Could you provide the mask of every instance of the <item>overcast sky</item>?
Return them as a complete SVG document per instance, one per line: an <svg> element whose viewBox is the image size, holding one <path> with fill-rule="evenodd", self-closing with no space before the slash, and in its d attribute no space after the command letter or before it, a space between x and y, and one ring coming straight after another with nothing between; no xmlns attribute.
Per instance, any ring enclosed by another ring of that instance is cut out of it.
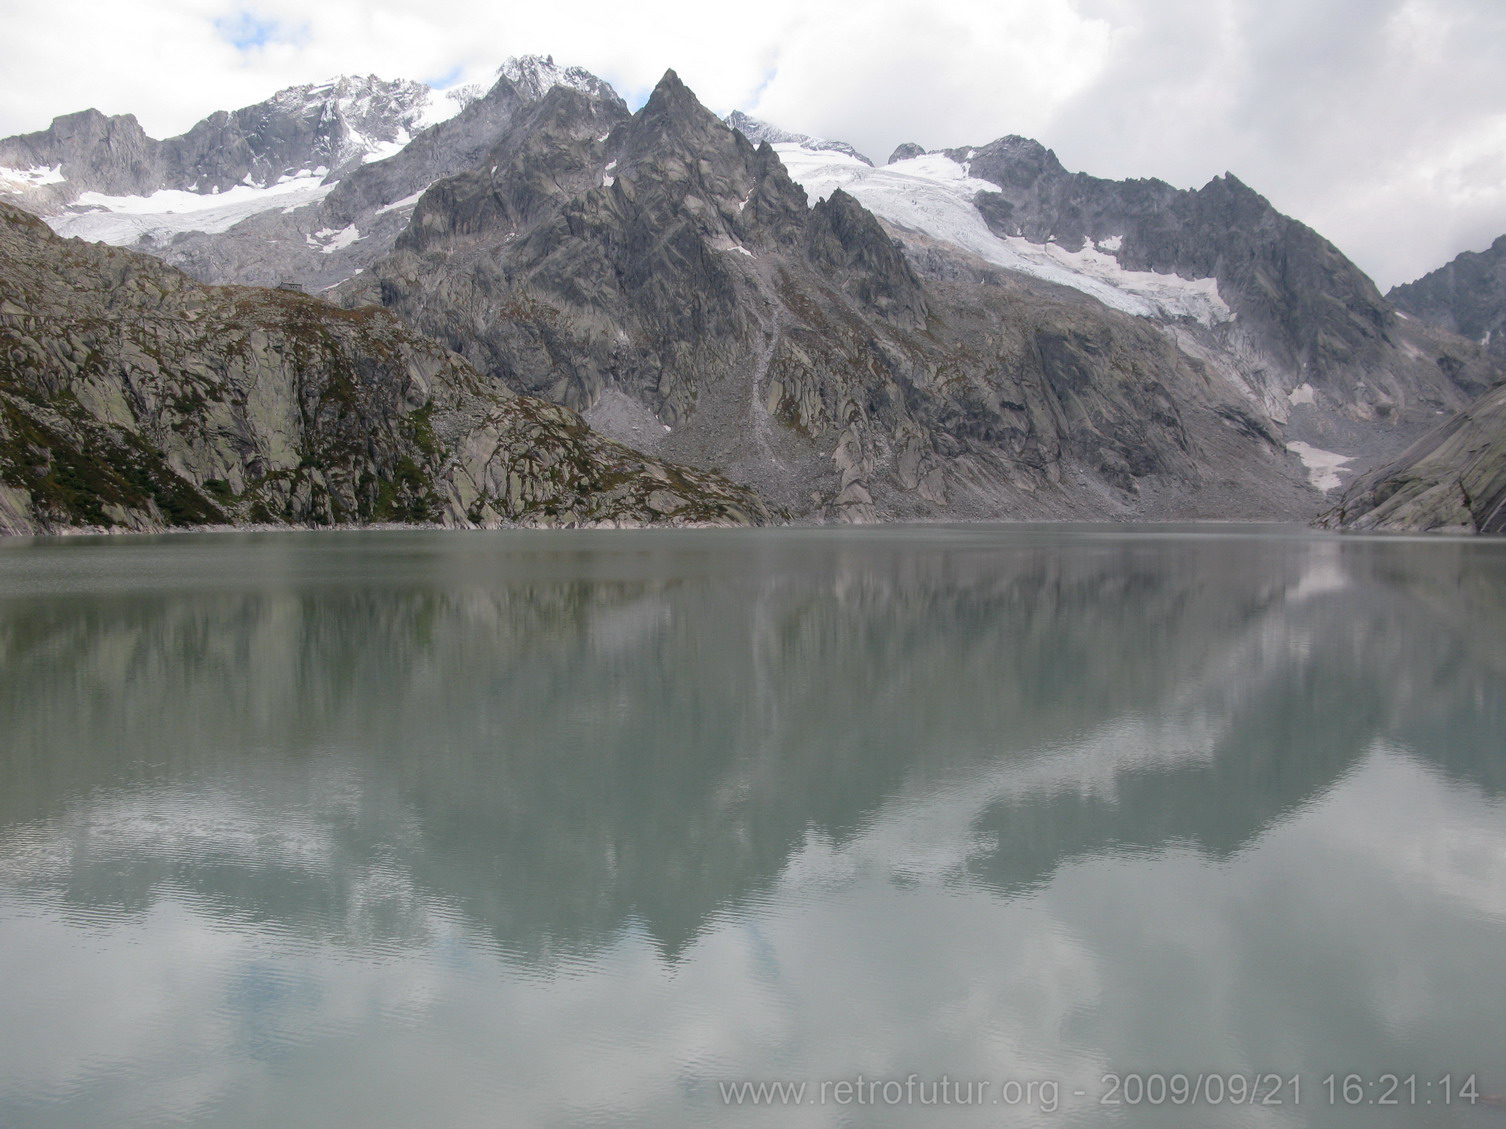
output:
<svg viewBox="0 0 1506 1129"><path fill-rule="evenodd" d="M535 51L609 79L634 108L670 66L717 112L739 108L791 129L849 141L881 162L901 140L935 147L982 143L1009 132L1033 136L1054 149L1067 167L1110 177L1158 177L1189 188L1228 170L1331 239L1386 289L1506 233L1506 2L1493 0L776 0L712 9L678 0L580 0L516 4L498 0L241 0L8 0L0 49L0 136L44 128L54 115L93 106L109 113L133 112L154 137L178 134L207 113L260 101L281 87L354 72L445 82L485 80L507 56Z"/></svg>

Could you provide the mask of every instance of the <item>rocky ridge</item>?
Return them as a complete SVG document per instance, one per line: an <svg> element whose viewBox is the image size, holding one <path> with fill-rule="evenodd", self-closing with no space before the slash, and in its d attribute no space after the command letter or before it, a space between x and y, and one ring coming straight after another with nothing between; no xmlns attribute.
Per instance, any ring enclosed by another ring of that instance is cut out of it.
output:
<svg viewBox="0 0 1506 1129"><path fill-rule="evenodd" d="M262 104L205 119L182 137L154 143L129 116L107 119L93 111L56 120L51 131L0 141L0 165L32 163L32 171L56 168L60 182L38 185L0 179L10 201L43 216L59 233L144 250L208 282L272 286L291 280L314 292L353 276L391 247L421 193L436 180L473 166L517 113L559 82L616 101L607 84L577 68L563 68L535 55L505 62L491 89L436 92L419 83L343 78L315 86L290 88ZM163 153L216 147L225 152L206 173L201 164L164 158ZM64 145L73 117L101 124L102 138Z"/></svg>
<svg viewBox="0 0 1506 1129"><path fill-rule="evenodd" d="M56 178L46 185L31 185L15 174L0 185L0 192L31 210L53 210L71 204L84 194L145 195L164 189L215 195L242 185L264 187L300 173L338 176L369 160L401 148L418 132L453 115L474 97L474 92L437 93L421 83L364 76L286 88L264 102L233 111L213 113L182 135L161 141L148 137L133 115L106 116L92 109L55 118L49 129L0 141L0 165L12 170L56 169Z"/></svg>
<svg viewBox="0 0 1506 1129"><path fill-rule="evenodd" d="M743 524L771 520L760 498L711 474L665 463L595 435L574 412L490 385L458 357L377 309L342 309L300 293L202 285L147 255L58 238L33 216L0 203L0 478L0 533L35 533L82 527L133 530L224 524L442 523L446 525Z"/></svg>
<svg viewBox="0 0 1506 1129"><path fill-rule="evenodd" d="M1386 297L1399 309L1423 321L1479 342L1496 358L1506 361L1506 235L1502 235L1483 252L1464 252L1449 263L1413 282L1394 287Z"/></svg>

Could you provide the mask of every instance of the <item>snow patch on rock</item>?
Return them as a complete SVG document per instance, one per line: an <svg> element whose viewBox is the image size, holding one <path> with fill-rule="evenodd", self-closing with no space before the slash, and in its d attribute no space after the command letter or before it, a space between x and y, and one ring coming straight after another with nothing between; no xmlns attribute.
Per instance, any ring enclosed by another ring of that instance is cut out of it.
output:
<svg viewBox="0 0 1506 1129"><path fill-rule="evenodd" d="M400 210L413 208L427 189L427 187L415 192L408 196L401 199L384 205L376 209L374 215L381 215Z"/></svg>
<svg viewBox="0 0 1506 1129"><path fill-rule="evenodd" d="M1343 483L1339 475L1350 472L1343 465L1352 461L1352 457L1321 449L1300 441L1293 441L1286 444L1286 448L1299 456L1308 471L1309 479L1313 486L1322 491L1329 492L1339 487Z"/></svg>
<svg viewBox="0 0 1506 1129"><path fill-rule="evenodd" d="M498 73L509 80L523 96L532 100L539 100L555 86L562 86L588 94L602 93L611 89L600 78L577 66L562 67L555 63L552 56L525 55L510 58L500 66Z"/></svg>
<svg viewBox="0 0 1506 1129"><path fill-rule="evenodd" d="M349 246L359 240L360 236L357 226L353 224L338 230L325 228L304 237L307 245L324 253L329 254Z"/></svg>
<svg viewBox="0 0 1506 1129"><path fill-rule="evenodd" d="M33 188L50 184L63 183L66 179L61 172L61 165L48 167L40 166L24 169L17 169L0 166L0 191L14 191L18 189Z"/></svg>

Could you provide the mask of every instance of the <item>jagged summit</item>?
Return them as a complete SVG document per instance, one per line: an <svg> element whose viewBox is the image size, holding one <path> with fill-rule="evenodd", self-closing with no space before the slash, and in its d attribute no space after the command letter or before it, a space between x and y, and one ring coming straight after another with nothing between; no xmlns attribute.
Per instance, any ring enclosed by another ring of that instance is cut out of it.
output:
<svg viewBox="0 0 1506 1129"><path fill-rule="evenodd" d="M579 91L590 96L620 99L615 90L606 82L590 72L578 66L559 66L551 55L526 54L509 58L498 69L497 74L511 82L521 95L530 100L539 101L552 87L561 86Z"/></svg>
<svg viewBox="0 0 1506 1129"><path fill-rule="evenodd" d="M737 135L698 100L673 69L668 69L655 86L645 104L633 117L627 131L622 160L626 167L645 157L660 155L666 150L672 150L689 162L698 156L723 155L737 165L747 158L734 155L733 144ZM751 156L751 146L743 145Z"/></svg>
<svg viewBox="0 0 1506 1129"><path fill-rule="evenodd" d="M723 120L730 127L740 132L756 145L765 142L772 144L793 143L814 151L834 151L844 153L872 167L873 162L848 143L828 140L790 131L753 117L736 109Z"/></svg>
<svg viewBox="0 0 1506 1129"><path fill-rule="evenodd" d="M658 115L681 112L699 113L714 117L701 104L696 96L685 84L673 68L668 68L655 86L640 113L646 118L652 118Z"/></svg>

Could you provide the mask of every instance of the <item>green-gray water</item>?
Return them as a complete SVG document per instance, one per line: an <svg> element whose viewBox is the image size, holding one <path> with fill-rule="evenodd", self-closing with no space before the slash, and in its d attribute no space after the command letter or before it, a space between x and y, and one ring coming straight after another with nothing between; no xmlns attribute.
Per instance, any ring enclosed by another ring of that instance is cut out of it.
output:
<svg viewBox="0 0 1506 1129"><path fill-rule="evenodd" d="M1506 1077L1506 542L1338 538L1285 529L1020 526L758 531L251 534L0 542L0 1125L301 1127L722 1126L1501 1126ZM805 1083L796 1103L754 1106L742 1081Z"/></svg>

